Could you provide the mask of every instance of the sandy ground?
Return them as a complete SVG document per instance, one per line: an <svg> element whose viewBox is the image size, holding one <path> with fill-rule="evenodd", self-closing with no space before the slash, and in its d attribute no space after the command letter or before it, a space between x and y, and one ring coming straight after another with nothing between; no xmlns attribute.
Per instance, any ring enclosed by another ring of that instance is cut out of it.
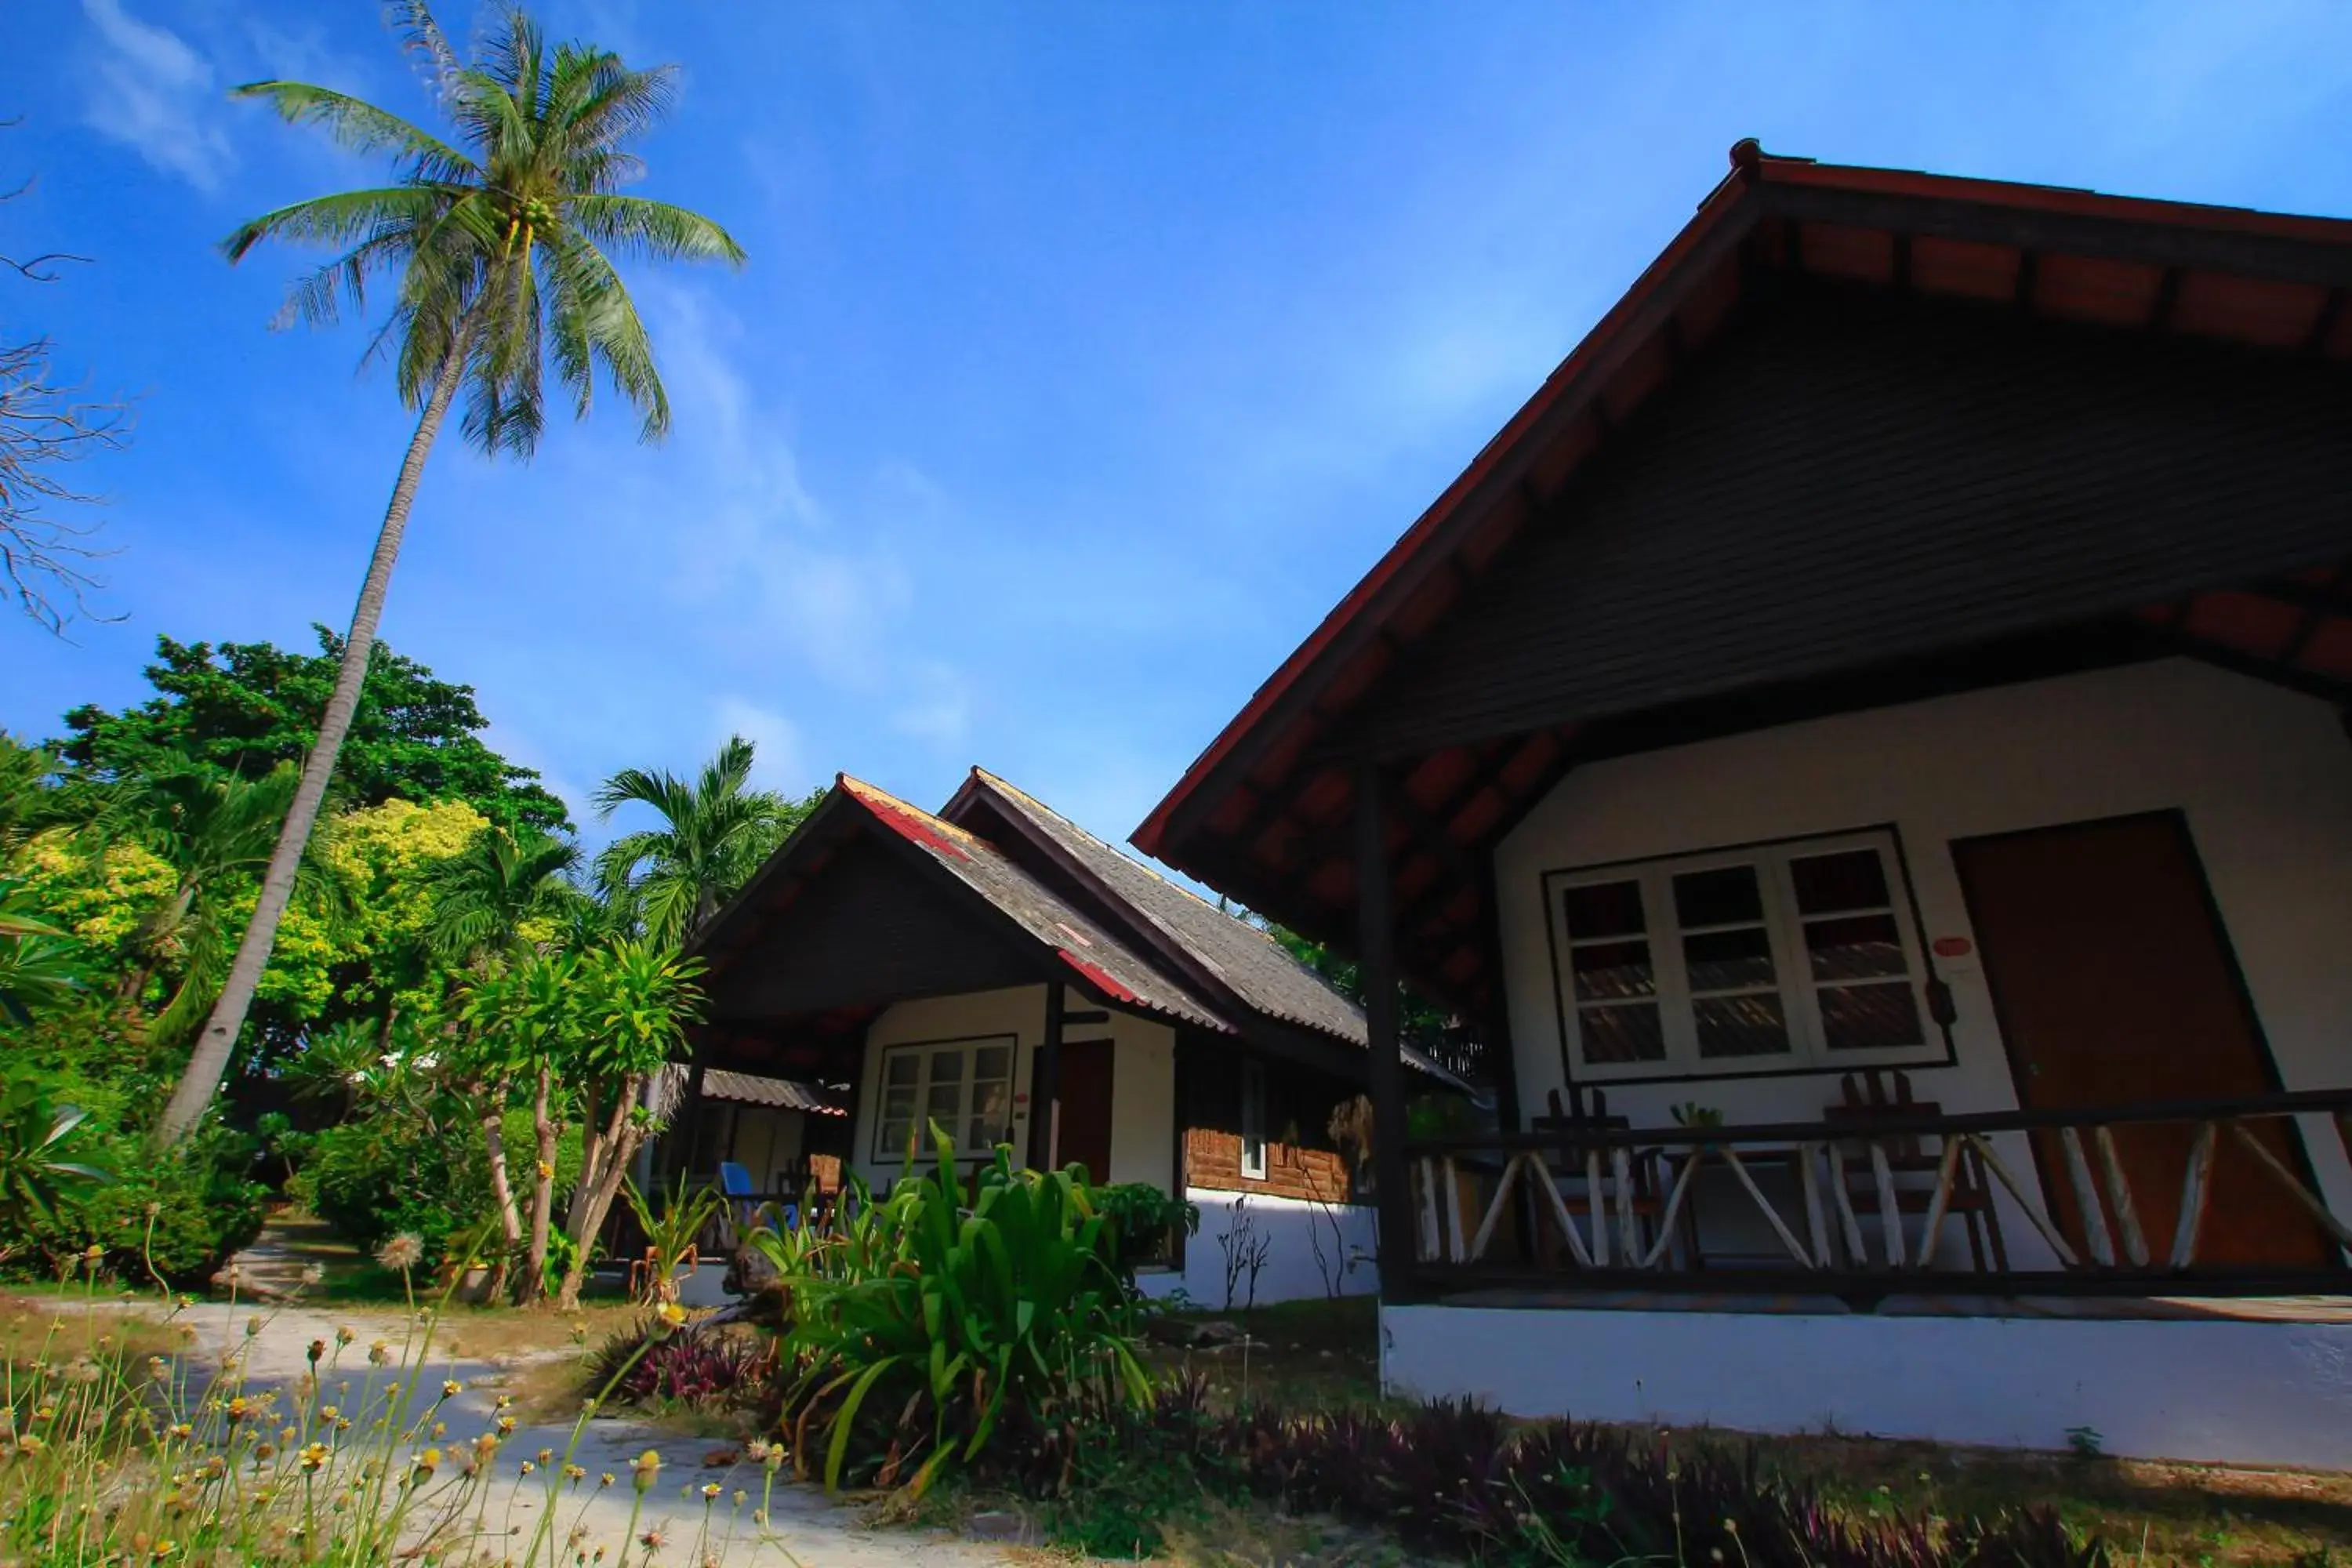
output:
<svg viewBox="0 0 2352 1568"><path fill-rule="evenodd" d="M817 1489L779 1482L770 1498L770 1518L764 1529L752 1521L764 1476L755 1463L707 1464L734 1448L731 1443L676 1436L640 1421L599 1418L585 1425L573 1460L590 1474L584 1488L559 1501L558 1537L583 1530L586 1541L616 1550L629 1530L631 1463L649 1448L662 1456L661 1479L646 1496L635 1530L661 1532L656 1564L829 1568L991 1568L1021 1561L1004 1550L931 1531L863 1530L856 1510L830 1502ZM364 1373L366 1346L382 1340L397 1353L411 1331L399 1317L376 1311L208 1302L184 1309L176 1321L195 1330L194 1353L209 1363L242 1355L248 1384L291 1384L308 1370L307 1349L314 1339L332 1342L338 1328L349 1328L357 1338L343 1364ZM435 1347L420 1370L432 1384L453 1378L466 1386L444 1409L451 1443L465 1442L493 1426L499 1386L519 1361L452 1360ZM538 1527L544 1496L535 1477L514 1491L502 1520L498 1500L490 1508L489 1535L509 1534L513 1544L480 1543L492 1559L521 1552ZM574 1437L572 1426L522 1426L504 1442L497 1464L509 1475L541 1447L562 1454ZM698 1491L708 1482L722 1489L719 1501L706 1506ZM611 1489L598 1489L594 1479L605 1471L619 1479ZM731 1500L738 1489L750 1495L740 1510Z"/></svg>

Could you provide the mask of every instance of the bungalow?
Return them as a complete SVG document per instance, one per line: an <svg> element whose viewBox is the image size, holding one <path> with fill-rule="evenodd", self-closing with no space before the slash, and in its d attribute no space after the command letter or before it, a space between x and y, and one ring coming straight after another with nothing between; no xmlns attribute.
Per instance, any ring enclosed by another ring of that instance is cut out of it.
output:
<svg viewBox="0 0 2352 1568"><path fill-rule="evenodd" d="M1255 696L1134 835L1141 849L1361 960L1369 1006L1385 1379L1401 1390L1486 1398L1513 1412L1885 1434L2050 1448L2087 1429L2113 1453L2352 1467L2352 223L1769 157L1749 141L1683 230L1526 405ZM1391 983L1400 975L1453 1005L1507 1058L1497 1132L1415 1141L1405 1124Z"/></svg>
<svg viewBox="0 0 2352 1568"><path fill-rule="evenodd" d="M794 1203L848 1171L884 1191L939 1123L968 1165L1007 1142L1041 1167L1081 1163L1094 1179L1181 1191L1202 1211L1200 1233L1144 1284L1213 1307L1373 1289L1371 1213L1355 1200L1354 1162L1331 1135L1332 1110L1361 1095L1365 1068L1363 1014L1256 926L1202 901L991 773L975 769L938 816L845 776L698 939L709 1005L657 1163L714 1184L725 1165L755 1202ZM1447 1075L1415 1058L1433 1086Z"/></svg>

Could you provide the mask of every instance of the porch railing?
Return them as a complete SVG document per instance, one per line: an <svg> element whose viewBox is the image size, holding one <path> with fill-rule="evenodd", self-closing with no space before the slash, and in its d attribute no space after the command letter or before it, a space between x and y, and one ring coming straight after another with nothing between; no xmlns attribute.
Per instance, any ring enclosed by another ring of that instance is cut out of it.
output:
<svg viewBox="0 0 2352 1568"><path fill-rule="evenodd" d="M1426 1285L1798 1290L1864 1297L1919 1289L1994 1294L2113 1292L2247 1294L2352 1292L2352 1229L2312 1174L2302 1131L2340 1142L2352 1117L2352 1089L2235 1100L2062 1111L1874 1115L1870 1120L1740 1126L1587 1127L1411 1142L1418 1274ZM2009 1255L2030 1231L2047 1259L2015 1268Z"/></svg>

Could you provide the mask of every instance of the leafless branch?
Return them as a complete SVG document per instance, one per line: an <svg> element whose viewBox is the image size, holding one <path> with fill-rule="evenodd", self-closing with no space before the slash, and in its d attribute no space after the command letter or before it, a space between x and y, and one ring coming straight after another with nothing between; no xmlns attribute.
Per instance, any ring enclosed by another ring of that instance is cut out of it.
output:
<svg viewBox="0 0 2352 1568"><path fill-rule="evenodd" d="M131 413L124 403L90 400L53 377L48 340L37 338L22 343L0 345L0 580L26 615L58 635L70 618L113 619L91 611L86 595L104 584L90 573L91 563L113 552L89 543L97 525L53 514L50 506L94 506L102 498L68 484L58 470L127 445Z"/></svg>
<svg viewBox="0 0 2352 1568"><path fill-rule="evenodd" d="M37 335L24 342L0 342L0 584L28 616L59 637L69 618L120 619L92 611L87 595L104 584L91 574L90 564L114 552L89 543L98 524L56 515L48 508L98 506L103 498L66 483L59 469L126 446L131 426L127 402L91 400L54 375L49 339ZM89 258L53 250L21 260L0 254L0 265L31 282L57 281L56 264ZM30 178L0 194L0 205L12 201L32 188ZM17 119L0 120L0 130L16 127Z"/></svg>

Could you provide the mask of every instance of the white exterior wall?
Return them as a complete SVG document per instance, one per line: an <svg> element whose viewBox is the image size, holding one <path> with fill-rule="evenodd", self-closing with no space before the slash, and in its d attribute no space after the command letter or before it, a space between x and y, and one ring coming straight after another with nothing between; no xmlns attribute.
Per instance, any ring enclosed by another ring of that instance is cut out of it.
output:
<svg viewBox="0 0 2352 1568"><path fill-rule="evenodd" d="M1952 839L2164 809L2182 809L2285 1089L2352 1085L2352 749L2335 709L2315 700L2188 660L2170 660L1952 696L1590 764L1573 771L1498 847L1496 857L1510 1020L1521 1102L1536 1114L1563 1080L1560 1027L1541 881L1545 872L1893 823L1899 833L1927 941L1968 938L1967 957L1931 960L1957 1004L1954 1066L1908 1068L1916 1094L1955 1113L2015 1109L2016 1095L1948 845ZM1730 1123L1815 1121L1838 1093L1833 1073L1601 1086L1633 1125L1671 1125L1671 1106L1694 1099L1722 1110ZM2304 1139L2324 1190L2337 1212L2352 1211L2352 1166L2326 1118L2305 1118ZM2050 1267L2054 1262L2021 1215L2008 1213L2001 1226L2014 1267ZM2023 1139L2000 1146L2004 1161L2026 1181L2035 1167Z"/></svg>
<svg viewBox="0 0 2352 1568"><path fill-rule="evenodd" d="M1185 1196L1200 1210L1200 1226L1186 1245L1183 1269L1144 1273L1137 1281L1146 1296L1163 1300L1181 1289L1191 1306L1214 1310L1239 1310L1251 1302L1247 1279L1236 1280L1229 1296L1226 1275L1229 1239L1234 1250L1263 1238L1266 1245L1264 1264L1256 1278L1254 1300L1258 1306L1328 1296L1373 1294L1379 1289L1374 1210L1364 1205L1324 1205L1266 1194L1189 1187Z"/></svg>
<svg viewBox="0 0 2352 1568"><path fill-rule="evenodd" d="M1013 1146L1026 1152L1031 1109L1027 1096L1034 1053L1043 1043L1046 988L1042 984L902 1003L887 1009L869 1026L856 1111L851 1168L879 1190L902 1173L898 1157L876 1160L873 1142L879 1106L882 1055L892 1046L1005 1035L1015 1037ZM1071 1042L1108 1037L1114 1041L1111 1170L1095 1178L1115 1182L1149 1182L1167 1191L1175 1177L1173 1030L1171 1026L1112 1010L1108 1024L1071 1026L1065 1035Z"/></svg>
<svg viewBox="0 0 2352 1568"><path fill-rule="evenodd" d="M1834 1432L2026 1448L2063 1449L2072 1426L2095 1429L2105 1452L2124 1457L2352 1469L2352 1325L2208 1321L2109 1321L1384 1306L1381 1312L1383 1385L1397 1394L1467 1395L1515 1415L1723 1427L1753 1433Z"/></svg>

